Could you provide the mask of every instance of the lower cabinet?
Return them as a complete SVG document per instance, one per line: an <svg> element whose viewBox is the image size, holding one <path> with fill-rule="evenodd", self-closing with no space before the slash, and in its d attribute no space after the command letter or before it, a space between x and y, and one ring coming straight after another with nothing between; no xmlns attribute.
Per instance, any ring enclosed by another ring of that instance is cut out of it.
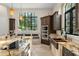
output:
<svg viewBox="0 0 79 59"><path fill-rule="evenodd" d="M50 44L52 54L54 55L52 56L75 56L77 55L65 47L60 44L59 43L59 47L60 48L56 49L53 44Z"/></svg>
<svg viewBox="0 0 79 59"><path fill-rule="evenodd" d="M52 43L50 45L52 54L54 55L52 56L62 56L62 47L59 45L58 44L59 48L57 50Z"/></svg>
<svg viewBox="0 0 79 59"><path fill-rule="evenodd" d="M49 40L41 39L41 43L48 45L50 45Z"/></svg>
<svg viewBox="0 0 79 59"><path fill-rule="evenodd" d="M65 56L75 56L77 55L71 52L71 51L64 47L63 47L62 51L62 55Z"/></svg>
<svg viewBox="0 0 79 59"><path fill-rule="evenodd" d="M50 43L51 49L53 56L57 55L55 47L51 44Z"/></svg>
<svg viewBox="0 0 79 59"><path fill-rule="evenodd" d="M57 53L57 50L54 44L54 43L50 37L49 36L50 44L50 48L53 56L59 55Z"/></svg>

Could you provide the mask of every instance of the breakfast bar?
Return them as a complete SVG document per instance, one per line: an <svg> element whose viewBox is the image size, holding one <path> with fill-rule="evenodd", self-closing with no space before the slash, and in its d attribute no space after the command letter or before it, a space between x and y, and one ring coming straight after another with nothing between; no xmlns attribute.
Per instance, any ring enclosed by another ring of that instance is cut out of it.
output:
<svg viewBox="0 0 79 59"><path fill-rule="evenodd" d="M0 56L18 56L21 55L21 56L27 55L27 56L30 56L31 55L31 46L32 46L32 36L18 36L13 38L11 37L6 39L6 38L5 39L2 39L0 40ZM16 42L16 47L14 49L13 46L11 46L13 42L13 43ZM11 46L11 47L10 46Z"/></svg>

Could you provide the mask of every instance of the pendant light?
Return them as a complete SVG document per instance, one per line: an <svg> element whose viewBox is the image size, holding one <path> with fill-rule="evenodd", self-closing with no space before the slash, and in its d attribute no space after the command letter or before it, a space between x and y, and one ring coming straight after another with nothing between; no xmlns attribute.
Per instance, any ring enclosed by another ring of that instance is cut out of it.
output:
<svg viewBox="0 0 79 59"><path fill-rule="evenodd" d="M10 11L9 9L10 15L11 16L13 16L15 12L15 11L12 4L11 3Z"/></svg>
<svg viewBox="0 0 79 59"><path fill-rule="evenodd" d="M19 17L20 20L23 20L22 10L22 6L21 9L21 13Z"/></svg>
<svg viewBox="0 0 79 59"><path fill-rule="evenodd" d="M21 14L19 17L20 20L23 20L23 16Z"/></svg>

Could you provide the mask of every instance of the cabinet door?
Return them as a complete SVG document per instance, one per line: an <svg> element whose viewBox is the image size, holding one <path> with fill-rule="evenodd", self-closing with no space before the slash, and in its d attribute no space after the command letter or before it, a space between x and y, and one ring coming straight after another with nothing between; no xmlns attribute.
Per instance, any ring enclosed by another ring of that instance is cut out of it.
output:
<svg viewBox="0 0 79 59"><path fill-rule="evenodd" d="M50 20L50 17L46 17L45 21L45 25L48 25Z"/></svg>
<svg viewBox="0 0 79 59"><path fill-rule="evenodd" d="M77 29L79 32L79 3L77 3L76 6L76 14L77 18L76 16L77 20L77 22L76 20L77 24Z"/></svg>
<svg viewBox="0 0 79 59"><path fill-rule="evenodd" d="M48 25L50 20L50 17L48 16L46 17L41 18L41 24L44 25Z"/></svg>
<svg viewBox="0 0 79 59"><path fill-rule="evenodd" d="M9 19L9 30L15 30L15 19Z"/></svg>
<svg viewBox="0 0 79 59"><path fill-rule="evenodd" d="M58 16L58 12L55 12L53 16L53 24L54 30L60 30L61 29L60 25L61 19L59 14Z"/></svg>
<svg viewBox="0 0 79 59"><path fill-rule="evenodd" d="M57 15L56 24L56 30L60 30L61 28L61 15Z"/></svg>
<svg viewBox="0 0 79 59"><path fill-rule="evenodd" d="M41 18L41 25L45 25L45 18Z"/></svg>
<svg viewBox="0 0 79 59"><path fill-rule="evenodd" d="M44 21L42 17L41 19L41 25L45 24L44 23Z"/></svg>
<svg viewBox="0 0 79 59"><path fill-rule="evenodd" d="M44 18L43 21L44 21L44 25L46 25L46 18Z"/></svg>
<svg viewBox="0 0 79 59"><path fill-rule="evenodd" d="M56 23L57 17L55 14L53 18L54 20L53 21L54 25L52 26L54 26L54 30L57 30L57 25L59 24Z"/></svg>

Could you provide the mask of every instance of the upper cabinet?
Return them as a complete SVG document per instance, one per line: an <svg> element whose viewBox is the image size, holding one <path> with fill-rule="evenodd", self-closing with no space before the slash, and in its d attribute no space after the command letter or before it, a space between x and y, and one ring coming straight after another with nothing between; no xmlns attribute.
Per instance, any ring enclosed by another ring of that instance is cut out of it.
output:
<svg viewBox="0 0 79 59"><path fill-rule="evenodd" d="M41 20L41 24L44 25L49 25L50 20L50 16L45 16L47 17L42 17Z"/></svg>
<svg viewBox="0 0 79 59"><path fill-rule="evenodd" d="M48 33L50 34L51 33L55 33L55 31L54 31L52 26L53 24L53 19L51 18L54 18L50 15L48 16L41 17L41 26L48 26Z"/></svg>
<svg viewBox="0 0 79 59"><path fill-rule="evenodd" d="M61 15L58 14L58 12L55 12L53 15L53 26L54 30L61 30Z"/></svg>

